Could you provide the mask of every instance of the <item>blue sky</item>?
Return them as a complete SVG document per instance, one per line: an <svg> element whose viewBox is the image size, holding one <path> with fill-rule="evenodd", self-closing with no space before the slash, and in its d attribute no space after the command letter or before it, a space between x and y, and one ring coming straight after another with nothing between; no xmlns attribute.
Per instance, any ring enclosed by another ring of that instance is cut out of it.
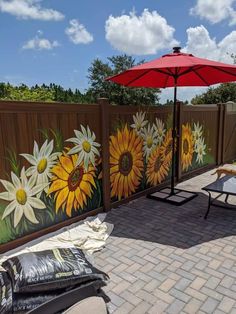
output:
<svg viewBox="0 0 236 314"><path fill-rule="evenodd" d="M14 84L24 83L28 85L56 83L66 88L78 88L82 91L88 87L87 70L94 58L99 58L105 61L108 56L125 53L133 55L137 60L141 59L150 60L170 51L172 46L178 44L187 51L199 56L231 63L232 61L228 54L236 52L236 0L183 0L179 1L167 0L148 0L144 1L106 0L95 1L87 0L0 0L0 37L1 41L0 58L0 80ZM203 89L182 88L179 93L179 99L188 99ZM172 98L172 91L168 89L162 93L162 99Z"/></svg>

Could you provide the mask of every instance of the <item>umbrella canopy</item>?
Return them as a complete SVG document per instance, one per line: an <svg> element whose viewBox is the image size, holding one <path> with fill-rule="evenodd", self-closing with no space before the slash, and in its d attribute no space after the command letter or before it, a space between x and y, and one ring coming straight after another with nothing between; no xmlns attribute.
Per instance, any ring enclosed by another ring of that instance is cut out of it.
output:
<svg viewBox="0 0 236 314"><path fill-rule="evenodd" d="M107 80L129 87L165 88L170 87L174 87L173 125L172 134L172 162L171 185L171 196L175 194L174 186L175 176L175 142L177 137L176 128L176 112L177 90L177 86L208 86L219 83L236 81L236 66L201 58L196 57L191 54L183 53L180 52L181 47L173 47L173 53L167 54L159 58L132 68L117 75L107 78Z"/></svg>
<svg viewBox="0 0 236 314"><path fill-rule="evenodd" d="M196 57L191 54L181 53L179 47L175 47L173 53L167 54L159 58L132 68L117 75L107 78L107 79L122 85L130 87L164 88L178 86L209 86L214 84L235 81L236 79L236 66L219 62L217 62L206 59Z"/></svg>

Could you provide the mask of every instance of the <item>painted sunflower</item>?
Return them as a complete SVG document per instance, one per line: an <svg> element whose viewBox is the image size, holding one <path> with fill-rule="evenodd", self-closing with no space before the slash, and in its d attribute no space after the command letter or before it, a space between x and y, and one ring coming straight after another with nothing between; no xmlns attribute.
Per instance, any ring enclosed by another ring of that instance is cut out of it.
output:
<svg viewBox="0 0 236 314"><path fill-rule="evenodd" d="M61 207L70 218L72 213L72 209L83 209L85 204L87 206L87 197L91 198L93 193L92 188L93 187L97 188L94 180L95 174L95 169L90 163L87 170L84 168L83 164L77 165L78 155L76 154L72 155L68 155L64 154L60 156L57 164L53 167L51 171L53 175L52 182L49 189L48 194L54 193L54 197L56 201L56 213Z"/></svg>
<svg viewBox="0 0 236 314"><path fill-rule="evenodd" d="M140 183L142 176L142 172L144 168L142 148L143 144L142 138L138 136L134 129L129 132L127 125L122 129L117 131L117 134L114 136L110 136L110 169L111 191L111 197L117 197L119 201L123 197L127 197L134 193L138 187Z"/></svg>
<svg viewBox="0 0 236 314"><path fill-rule="evenodd" d="M190 166L192 162L194 150L194 142L191 128L189 124L187 123L186 125L182 125L182 154L181 152L182 169L183 171L187 171Z"/></svg>
<svg viewBox="0 0 236 314"><path fill-rule="evenodd" d="M172 161L172 129L169 129L166 133L162 144L160 148L161 160L165 162L168 166L169 167Z"/></svg>
<svg viewBox="0 0 236 314"><path fill-rule="evenodd" d="M163 162L161 152L161 148L162 147L158 146L151 152L147 166L146 174L147 178L147 183L150 183L151 186L155 186L163 181L166 177L168 175L169 167L168 163L164 160Z"/></svg>

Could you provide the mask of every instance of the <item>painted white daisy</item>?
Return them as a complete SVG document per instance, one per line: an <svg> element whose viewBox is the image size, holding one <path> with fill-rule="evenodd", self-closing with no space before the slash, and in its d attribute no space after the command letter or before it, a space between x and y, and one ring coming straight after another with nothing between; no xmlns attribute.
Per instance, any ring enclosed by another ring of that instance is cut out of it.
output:
<svg viewBox="0 0 236 314"><path fill-rule="evenodd" d="M146 157L146 161L147 161L150 155L150 154L155 147L156 147L157 143L157 135L155 131L154 126L151 126L149 123L148 126L145 128L143 128L141 135L143 139L143 148L144 154Z"/></svg>
<svg viewBox="0 0 236 314"><path fill-rule="evenodd" d="M195 123L194 124L193 130L192 132L194 143L195 149L198 141L201 137L203 133L203 126L199 124L199 122Z"/></svg>
<svg viewBox="0 0 236 314"><path fill-rule="evenodd" d="M196 143L195 151L197 154L196 162L200 164L204 163L203 162L203 158L205 154L206 156L206 144L204 142L204 138L200 137Z"/></svg>
<svg viewBox="0 0 236 314"><path fill-rule="evenodd" d="M12 171L11 174L12 183L8 181L4 180L0 180L6 190L5 192L0 193L0 199L2 199L10 202L5 209L3 213L2 220L9 215L14 211L14 228L17 226L23 216L23 215L31 222L35 224L39 223L34 213L34 209L42 209L46 208L45 204L39 199L35 196L41 191L45 188L46 184L44 183L35 186L36 177L32 176L29 180L27 179L24 166L21 171L21 175L19 179Z"/></svg>
<svg viewBox="0 0 236 314"><path fill-rule="evenodd" d="M20 154L33 166L29 167L26 171L26 176L31 176L35 177L36 185L43 183L48 183L50 178L52 177L52 175L50 171L52 167L56 164L58 158L61 153L57 152L56 153L52 153L53 149L53 145L54 143L52 139L48 144L48 140L46 140L43 144L40 150L36 141L34 141L33 155L29 154ZM48 191L48 184L44 189L47 194ZM40 197L40 193L38 196Z"/></svg>
<svg viewBox="0 0 236 314"><path fill-rule="evenodd" d="M165 136L166 130L164 127L164 124L162 120L157 118L156 119L156 125L155 123L154 127L157 133L157 141L159 145L161 144Z"/></svg>
<svg viewBox="0 0 236 314"><path fill-rule="evenodd" d="M146 113L141 111L139 112L137 112L135 116L134 114L133 117L134 124L131 124L131 127L136 130L135 131L139 136L141 132L143 127L149 122L146 120L144 120L145 118Z"/></svg>
<svg viewBox="0 0 236 314"><path fill-rule="evenodd" d="M79 155L76 165L80 165L82 161L84 162L84 166L87 172L89 165L90 161L94 167L95 165L95 156L100 156L99 150L97 148L101 146L99 143L95 142L96 138L95 133L90 130L88 125L87 127L87 131L81 124L81 131L75 130L74 131L76 136L75 138L71 138L67 140L66 141L74 143L76 145L67 153L71 155L78 153Z"/></svg>

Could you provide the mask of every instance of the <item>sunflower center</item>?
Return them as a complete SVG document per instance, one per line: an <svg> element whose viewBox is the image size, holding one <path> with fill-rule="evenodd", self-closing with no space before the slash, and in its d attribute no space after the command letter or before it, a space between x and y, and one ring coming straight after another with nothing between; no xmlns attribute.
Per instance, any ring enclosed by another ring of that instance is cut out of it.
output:
<svg viewBox="0 0 236 314"><path fill-rule="evenodd" d="M45 158L41 159L37 166L37 170L39 174L43 173L45 170L47 166L47 160L48 159Z"/></svg>
<svg viewBox="0 0 236 314"><path fill-rule="evenodd" d="M127 176L130 172L132 168L133 164L133 160L132 156L130 152L126 152L124 153L120 156L119 163L119 170L123 175Z"/></svg>
<svg viewBox="0 0 236 314"><path fill-rule="evenodd" d="M77 166L71 173L69 176L68 181L68 187L70 191L75 191L76 189L80 184L82 180L84 172L83 168L79 166Z"/></svg>
<svg viewBox="0 0 236 314"><path fill-rule="evenodd" d="M156 173L160 170L161 164L161 160L160 156L158 156L155 161L154 168L154 172L156 172Z"/></svg>
<svg viewBox="0 0 236 314"><path fill-rule="evenodd" d="M146 140L147 144L147 147L150 149L151 148L153 144L153 140L151 136L150 136L148 137L147 138L147 142Z"/></svg>
<svg viewBox="0 0 236 314"><path fill-rule="evenodd" d="M185 139L184 138L183 145L183 151L185 155L186 153L186 156L189 152L189 144L187 140Z"/></svg>
<svg viewBox="0 0 236 314"><path fill-rule="evenodd" d="M25 205L25 204L27 201L27 195L24 189L19 189L18 191L17 189L16 195L16 199L19 204L24 205Z"/></svg>
<svg viewBox="0 0 236 314"><path fill-rule="evenodd" d="M87 141L85 140L82 144L83 149L86 153L90 153L91 149L91 144Z"/></svg>

